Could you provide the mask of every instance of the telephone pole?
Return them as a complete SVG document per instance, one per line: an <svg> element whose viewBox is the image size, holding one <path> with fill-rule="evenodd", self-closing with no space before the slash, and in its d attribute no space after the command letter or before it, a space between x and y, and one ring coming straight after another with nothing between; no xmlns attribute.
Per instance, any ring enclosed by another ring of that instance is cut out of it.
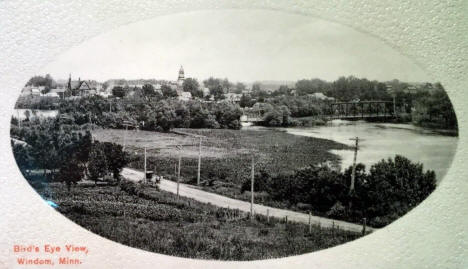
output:
<svg viewBox="0 0 468 269"><path fill-rule="evenodd" d="M127 123L126 125L125 123L125 131L123 141L123 151L125 151L126 143L126 138L128 127Z"/></svg>
<svg viewBox="0 0 468 269"><path fill-rule="evenodd" d="M200 178L201 162L201 147L202 139L200 136L199 141L199 145L198 162L197 179L197 185L200 185Z"/></svg>
<svg viewBox="0 0 468 269"><path fill-rule="evenodd" d="M177 199L179 199L179 190L180 180L181 164L181 145L177 146L177 147L179 151L178 162L177 181Z"/></svg>
<svg viewBox="0 0 468 269"><path fill-rule="evenodd" d="M250 216L251 220L253 220L253 213L254 195L254 182L255 170L254 166L255 166L254 160L254 156L252 154L251 171L251 199Z"/></svg>
<svg viewBox="0 0 468 269"><path fill-rule="evenodd" d="M356 138L349 139L355 141L354 155L353 162L351 178L350 191L350 193L354 192L355 186L355 179L356 167L357 155L359 144L359 137L354 137Z"/></svg>
<svg viewBox="0 0 468 269"><path fill-rule="evenodd" d="M147 183L147 154L146 147L144 147L144 182Z"/></svg>

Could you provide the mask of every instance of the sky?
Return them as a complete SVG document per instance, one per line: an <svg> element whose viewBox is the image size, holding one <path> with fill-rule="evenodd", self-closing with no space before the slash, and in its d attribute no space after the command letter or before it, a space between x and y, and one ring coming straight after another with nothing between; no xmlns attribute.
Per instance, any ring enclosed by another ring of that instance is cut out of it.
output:
<svg viewBox="0 0 468 269"><path fill-rule="evenodd" d="M312 17L274 11L258 10L215 10L211 11L197 11L164 16L127 25L95 37L70 49L44 68L41 74L50 74L56 79L67 79L70 73L73 79L94 79L100 81L122 78L129 79L157 79L176 80L180 66L184 67L186 77L192 77L201 80L211 77L227 78L231 81L249 82L270 80L281 81L295 81L301 79L318 78L331 81L339 77L352 75L373 80L386 81L394 79L411 82L430 81L424 71L400 53L377 38L343 25Z"/></svg>

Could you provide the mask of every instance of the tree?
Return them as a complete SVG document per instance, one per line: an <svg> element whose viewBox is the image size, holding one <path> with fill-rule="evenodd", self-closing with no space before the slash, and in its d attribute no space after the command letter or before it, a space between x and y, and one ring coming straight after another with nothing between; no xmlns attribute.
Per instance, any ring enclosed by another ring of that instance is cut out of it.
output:
<svg viewBox="0 0 468 269"><path fill-rule="evenodd" d="M379 218L375 221L377 226L381 226L389 223L404 214L424 200L436 187L435 175L434 171L423 171L423 165L418 163L413 163L408 159L402 156L398 155L393 159L382 160L371 166L362 199L364 199L363 203L367 206L362 209L369 218Z"/></svg>
<svg viewBox="0 0 468 269"><path fill-rule="evenodd" d="M61 165L59 169L58 178L60 181L65 182L68 190L69 192L71 189L71 184L75 184L83 178L84 174L84 168L81 166L76 162L72 160L68 160Z"/></svg>
<svg viewBox="0 0 468 269"><path fill-rule="evenodd" d="M115 86L112 90L112 94L117 97L121 98L125 97L126 94L125 89L121 86Z"/></svg>
<svg viewBox="0 0 468 269"><path fill-rule="evenodd" d="M177 91L171 88L170 86L166 85L162 85L161 88L161 90L163 94L163 96L167 98L176 97L178 96Z"/></svg>
<svg viewBox="0 0 468 269"><path fill-rule="evenodd" d="M235 89L235 93L240 94L244 91L246 90L246 85L240 82L238 82L237 84L236 82Z"/></svg>
<svg viewBox="0 0 468 269"><path fill-rule="evenodd" d="M97 142L95 142L90 152L89 157L88 169L89 175L89 179L95 181L96 184L98 180L103 177L107 174L107 163L106 154L104 153L104 149L101 143Z"/></svg>
<svg viewBox="0 0 468 269"><path fill-rule="evenodd" d="M251 95L242 94L239 105L243 108L247 107L251 107L254 103L254 102L250 96Z"/></svg>
<svg viewBox="0 0 468 269"><path fill-rule="evenodd" d="M197 80L193 78L188 78L184 80L183 85L183 90L186 92L190 92L193 97L196 97L203 98L203 91L199 89L199 84Z"/></svg>
<svg viewBox="0 0 468 269"><path fill-rule="evenodd" d="M30 86L39 87L41 86L45 87L44 93L51 91L49 90L56 87L56 83L55 81L50 74L46 74L46 76L45 77L39 76L35 76L30 79L26 85L26 86Z"/></svg>
<svg viewBox="0 0 468 269"><path fill-rule="evenodd" d="M14 156L20 170L28 174L29 170L33 168L34 166L34 161L30 154L29 149L27 144L25 145L17 143L12 142L12 144Z"/></svg>
<svg viewBox="0 0 468 269"><path fill-rule="evenodd" d="M108 142L103 142L105 143L102 143L105 156L106 156L107 171L113 174L114 179L115 179L120 182L120 173L125 165L127 165L129 161L128 158L121 145Z"/></svg>
<svg viewBox="0 0 468 269"><path fill-rule="evenodd" d="M210 94L215 97L214 98L216 101L225 99L223 88L221 85L217 85L212 88L210 88Z"/></svg>
<svg viewBox="0 0 468 269"><path fill-rule="evenodd" d="M157 131L158 130L165 131L169 131L170 129L174 127L174 121L176 117L174 106L173 106L166 100L162 100L157 103L154 110L154 119L153 119L156 124Z"/></svg>
<svg viewBox="0 0 468 269"><path fill-rule="evenodd" d="M229 91L232 87L232 83L229 82L228 79L222 79L210 77L209 79L203 81L204 85L210 90L210 95L214 96L215 100L220 100L224 99L224 93L228 93Z"/></svg>
<svg viewBox="0 0 468 269"><path fill-rule="evenodd" d="M278 94L281 95L289 95L291 94L291 90L288 86L284 85L281 85L277 91Z"/></svg>
<svg viewBox="0 0 468 269"><path fill-rule="evenodd" d="M142 87L143 93L143 95L149 97L156 95L155 90L152 84L146 84Z"/></svg>

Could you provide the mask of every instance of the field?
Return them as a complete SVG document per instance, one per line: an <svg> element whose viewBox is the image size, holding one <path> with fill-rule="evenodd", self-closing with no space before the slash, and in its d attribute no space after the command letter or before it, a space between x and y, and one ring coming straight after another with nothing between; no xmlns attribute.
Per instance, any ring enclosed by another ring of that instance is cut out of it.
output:
<svg viewBox="0 0 468 269"><path fill-rule="evenodd" d="M200 137L202 137L201 158L201 187L206 190L238 199L247 200L249 195L240 191L243 183L250 180L252 158L254 158L256 172L266 171L271 174L279 174L290 173L294 170L313 164L328 162L333 166L339 166L339 160L337 156L329 152L330 149L342 149L348 146L329 140L291 135L283 131L260 127L255 129L239 130L213 129L179 129L174 133L163 133L143 131L129 131L125 139L126 147L132 158L131 168L143 169L143 147L147 148L149 170L156 170L156 173L170 179L175 179L178 156L181 156L181 181L190 184L196 184L199 145ZM107 130L95 130L92 135L98 140L123 144L125 130ZM291 207L291 205L283 205L270 200L264 194L258 193L257 202L279 207ZM182 145L180 150L175 146Z"/></svg>
<svg viewBox="0 0 468 269"><path fill-rule="evenodd" d="M310 252L334 246L359 238L360 234L313 226L310 234L307 225L289 223L276 219L259 216L252 221L243 213L236 210L223 209L209 204L205 204L186 198L177 199L175 195L161 191L153 186L123 183L119 186L98 186L82 184L73 187L69 194L63 184L53 183L38 192L46 198L55 202L60 206L57 210L78 224L95 233L107 238L126 245L164 254L191 258L225 260L252 260L282 257Z"/></svg>

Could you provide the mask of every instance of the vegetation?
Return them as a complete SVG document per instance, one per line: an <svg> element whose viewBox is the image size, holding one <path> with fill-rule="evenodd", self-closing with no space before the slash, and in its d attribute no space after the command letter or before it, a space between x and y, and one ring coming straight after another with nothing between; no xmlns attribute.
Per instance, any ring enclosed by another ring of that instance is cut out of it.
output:
<svg viewBox="0 0 468 269"><path fill-rule="evenodd" d="M82 179L87 178L96 182L104 179L107 174L112 175L114 180L120 180L120 171L128 163L128 158L123 151L120 145L108 142L102 143L92 141L91 133L85 130L81 130L81 126L73 124L64 124L60 118L54 118L52 119L37 121L24 121L21 127L12 125L11 130L11 136L22 142L12 142L13 152L18 165L26 179L32 182L43 182L58 181L63 182L67 185L68 189ZM38 174L37 171L42 171L42 174Z"/></svg>
<svg viewBox="0 0 468 269"><path fill-rule="evenodd" d="M182 197L178 200L175 195L161 191L151 186L123 182L118 186L94 186L78 185L73 191L73 197L61 186L53 184L39 191L42 196L53 201L59 205L57 210L78 224L101 236L129 246L164 254L190 258L225 260L252 260L282 257L306 253L338 245L359 238L361 234L313 226L309 235L307 225L290 222L287 224L278 219L270 218L268 223L265 217L259 216L252 222L245 213L236 210L221 208Z"/></svg>
<svg viewBox="0 0 468 269"><path fill-rule="evenodd" d="M172 98L159 100L155 99L142 100L131 102L119 99L108 99L97 96L93 96L72 100L65 100L60 103L59 114L66 114L75 123L79 125L90 123L106 128L124 128L124 122L130 122L134 126L130 128L138 128L143 130L162 131L168 131L174 128L213 128L240 129L240 116L243 114L238 105L228 102L221 102L213 104L206 104L200 101L194 100L188 102L177 100ZM163 94L166 94L163 88Z"/></svg>
<svg viewBox="0 0 468 269"><path fill-rule="evenodd" d="M422 165L413 163L404 157L398 155L393 159L383 160L373 165L367 172L362 164L357 165L355 191L352 195L349 194L351 167L343 172L339 172L336 156L327 151L333 148L344 148L345 146L326 140L289 135L283 131L261 130L236 132L228 130L183 130L185 132L204 136L201 177L201 187L208 191L243 200L249 201L251 157L255 160L255 182L256 202L276 207L312 212L319 215L359 223L366 217L370 226L381 227L387 225L413 208L426 198L435 188L435 175L433 171L424 171ZM168 139L176 144L186 144L181 150L151 150L148 159L148 166L167 178L175 180L174 168L178 161L178 156L182 156L181 178L184 183L196 184L197 167L198 139L189 137L167 138L156 135L138 135L128 142L129 147L155 146L161 149ZM143 159L140 154L128 165L138 169L143 169ZM101 136L98 132L95 136L108 141L113 138ZM168 148L173 144L165 144Z"/></svg>
<svg viewBox="0 0 468 269"><path fill-rule="evenodd" d="M310 137L296 136L285 132L266 129L252 130L243 130L177 129L181 133L203 136L202 143L202 164L201 177L203 184L212 191L225 194L234 193L240 194L240 187L244 181L250 178L250 168L251 158L254 157L257 169L263 168L273 174L279 174L283 172L291 172L303 167L328 161L338 167L338 157L328 151L332 149L345 149L349 147L332 141ZM166 177L174 176L174 167L178 161L178 157L182 156L182 163L181 174L185 182L196 182L199 138L186 135L170 135L156 133L138 132L131 135L127 140L129 150L146 147L150 149L148 155L148 167L156 169L157 173ZM93 133L95 139L103 141L121 141L122 131L115 130L111 131L97 131ZM143 168L143 157L139 154L129 166L139 169ZM178 144L184 145L180 151L175 148Z"/></svg>
<svg viewBox="0 0 468 269"><path fill-rule="evenodd" d="M351 77L341 77L333 82L329 82L318 79L305 79L297 81L294 88L283 85L271 93L261 89L261 85L255 84L250 96L245 95L241 100L240 107L251 107L258 112L256 105L260 102L266 102L268 114L264 115L264 125L271 126L277 126L284 107L288 108L291 117L320 117L329 113L328 101L314 97L313 94L320 93L332 98L336 101L343 102L358 101L392 101L395 96L397 111L404 116L394 119L386 119L386 121L397 122L411 122L416 125L426 127L454 130L458 128L455 112L445 90L440 83L409 84L395 80L384 83L376 81L371 81L350 76ZM302 124L290 119L280 126L296 126Z"/></svg>
<svg viewBox="0 0 468 269"><path fill-rule="evenodd" d="M30 79L27 83L26 86L41 87L41 86L45 88L44 89L42 93L46 93L50 91L50 89L55 88L57 83L55 81L50 75L51 74L48 74L44 76L46 77L39 76L35 76Z"/></svg>
<svg viewBox="0 0 468 269"><path fill-rule="evenodd" d="M447 94L440 84L436 84L436 91L420 93L413 102L414 106L414 110L412 112L412 120L414 124L425 127L449 129L457 129L457 120L455 112Z"/></svg>
<svg viewBox="0 0 468 269"><path fill-rule="evenodd" d="M263 170L256 175L257 191L266 191L274 201L285 201L291 205L300 205L317 214L353 222L358 222L366 218L370 226L379 227L385 226L403 215L423 201L435 188L435 174L432 170L424 172L422 164L415 164L406 158L398 155L393 159L383 160L371 166L367 174L364 165L360 164L356 166L356 173L355 190L350 193L350 187L352 166L342 173L332 169L326 165L315 165L297 170L292 174L273 176ZM242 190L248 190L250 181L245 181Z"/></svg>
<svg viewBox="0 0 468 269"><path fill-rule="evenodd" d="M188 78L184 80L183 85L183 90L186 92L190 92L193 98L194 97L203 98L203 92L200 88L200 86L197 80L193 78Z"/></svg>

